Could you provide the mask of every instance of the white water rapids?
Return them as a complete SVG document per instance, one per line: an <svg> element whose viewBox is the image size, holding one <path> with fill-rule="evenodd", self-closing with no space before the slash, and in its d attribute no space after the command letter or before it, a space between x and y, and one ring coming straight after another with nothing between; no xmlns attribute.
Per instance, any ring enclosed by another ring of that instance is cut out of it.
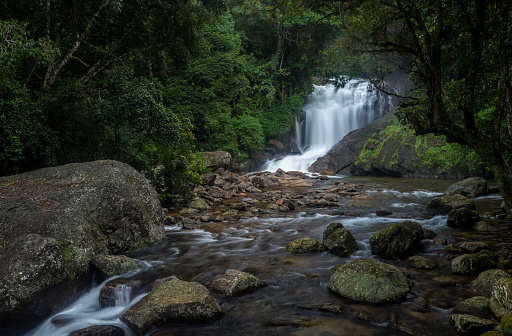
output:
<svg viewBox="0 0 512 336"><path fill-rule="evenodd" d="M351 79L344 87L338 88L332 84L321 86L314 86L314 90L304 108L305 118L302 122L298 118L296 124L295 141L301 154L290 154L281 159L269 160L261 170L273 172L280 168L286 171L300 171L307 172L308 168L320 157L324 155L349 132L367 125L390 109L391 105L390 97L382 94L367 81L359 79Z"/></svg>

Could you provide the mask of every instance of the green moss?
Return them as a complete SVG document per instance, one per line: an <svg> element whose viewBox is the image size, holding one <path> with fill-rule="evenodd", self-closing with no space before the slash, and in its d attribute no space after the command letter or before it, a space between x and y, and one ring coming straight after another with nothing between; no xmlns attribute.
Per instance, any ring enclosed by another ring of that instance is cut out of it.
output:
<svg viewBox="0 0 512 336"><path fill-rule="evenodd" d="M69 246L63 246L61 249L61 254L63 258L64 268L64 269L66 273L70 279L74 279L77 277L74 269L72 253L71 252Z"/></svg>
<svg viewBox="0 0 512 336"><path fill-rule="evenodd" d="M503 331L504 335L512 335L512 313L506 313L501 319L501 327Z"/></svg>
<svg viewBox="0 0 512 336"><path fill-rule="evenodd" d="M468 172L470 174L476 174L481 171L482 162L476 152L462 145L447 142L445 136L436 136L431 134L419 136L415 136L413 129L399 124L396 118L391 124L381 131L372 135L365 143L355 163L356 166L360 166L367 170L372 170L373 165L379 165L389 169L397 167L399 163L401 150L407 146L412 146L415 153L415 158L410 162L413 167L423 167L428 169L435 170L440 173L448 172L454 169ZM391 146L393 151L391 156L382 153L384 146L388 147Z"/></svg>

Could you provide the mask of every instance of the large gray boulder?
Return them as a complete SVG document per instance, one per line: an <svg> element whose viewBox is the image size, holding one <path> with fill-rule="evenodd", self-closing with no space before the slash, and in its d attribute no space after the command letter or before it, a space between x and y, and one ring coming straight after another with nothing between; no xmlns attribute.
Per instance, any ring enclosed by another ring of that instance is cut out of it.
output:
<svg viewBox="0 0 512 336"><path fill-rule="evenodd" d="M484 195L486 195L488 190L487 181L480 177L471 177L455 183L448 187L444 194L450 195L459 194L468 197L472 198Z"/></svg>
<svg viewBox="0 0 512 336"><path fill-rule="evenodd" d="M100 254L117 254L147 246L162 239L164 218L157 194L148 180L130 166L119 162L106 160L71 164L0 178L0 313L14 313L36 297L45 302L43 292L65 282L88 275L91 259Z"/></svg>
<svg viewBox="0 0 512 336"><path fill-rule="evenodd" d="M406 221L393 224L379 231L370 238L370 244L372 253L387 259L399 259L409 254L419 248L421 240L423 239L423 230L420 224L410 221Z"/></svg>
<svg viewBox="0 0 512 336"><path fill-rule="evenodd" d="M394 302L403 300L411 288L410 284L404 273L394 266L380 262L374 259L359 259L337 267L336 266L334 274L330 277L328 284L329 289L342 296L356 301L374 303Z"/></svg>
<svg viewBox="0 0 512 336"><path fill-rule="evenodd" d="M439 214L444 215L455 209L462 208L466 208L471 210L475 210L476 208L473 200L462 195L458 194L453 194L449 195L444 195L435 197L431 199L426 208L435 215Z"/></svg>
<svg viewBox="0 0 512 336"><path fill-rule="evenodd" d="M150 293L121 315L121 319L129 325L139 334L144 334L153 326L169 321L202 321L212 319L218 317L222 312L221 308L216 300L204 286L196 282L191 282L183 281L173 276L156 282Z"/></svg>
<svg viewBox="0 0 512 336"><path fill-rule="evenodd" d="M455 258L451 262L451 268L453 273L467 275L473 275L492 268L495 267L495 258L493 254L487 251L481 251L477 253L467 254L461 255Z"/></svg>
<svg viewBox="0 0 512 336"><path fill-rule="evenodd" d="M266 285L265 283L258 278L251 274L237 270L231 269L227 269L225 273L214 278L212 282L212 288L217 292L230 296L237 296Z"/></svg>

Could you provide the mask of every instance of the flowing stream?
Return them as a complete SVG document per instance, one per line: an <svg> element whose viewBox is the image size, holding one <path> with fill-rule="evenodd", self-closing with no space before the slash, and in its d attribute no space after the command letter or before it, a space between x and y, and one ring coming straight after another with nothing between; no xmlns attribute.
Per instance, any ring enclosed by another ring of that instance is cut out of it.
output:
<svg viewBox="0 0 512 336"><path fill-rule="evenodd" d="M327 288L331 267L356 258L372 257L368 241L372 234L393 222L414 218L425 228L441 233L447 231L445 216L423 217L423 210L428 200L446 187L445 181L431 181L430 191L422 190L425 181L417 180L396 184L400 179L391 180L390 184L377 187L375 183L384 179L375 179L370 182L363 198L356 202L348 201L340 205L343 210L356 210L360 212L360 217L349 217L321 212L296 212L276 217L255 217L238 221L215 224L217 229L201 229L185 230L178 226L167 226L165 239L156 246L142 250L131 256L144 263L145 267L139 271L120 276L126 280L122 286L116 287L116 306L102 309L99 304L100 290L106 282L120 279L115 277L93 287L67 308L51 317L26 335L35 336L65 335L74 330L95 325L115 325L122 328L127 336L134 335L119 318L122 313L145 295L154 280L174 274L183 280L207 283L216 275L222 273L229 268L240 269L254 274L266 282L268 286L240 297L217 297L225 315L219 320L206 323L171 323L158 327L153 335L293 335L406 335L399 331L388 327L390 313L402 316L413 298L400 305L378 306L352 303L331 293ZM326 252L310 255L291 255L284 249L289 241L306 236L322 239L323 230L334 221L340 221L352 232L361 249L347 259ZM439 304L431 298L433 311L430 315L431 321L425 322L435 335L452 335L452 329L448 326L447 311L442 297ZM327 311L322 312L315 308L326 304L345 307L342 312L334 313ZM353 310L371 314L371 323L361 323L354 316ZM380 208L392 209L395 218L378 217L374 211ZM417 290L423 290L426 281L430 289L431 283L419 276L415 278ZM426 242L426 253L435 256L436 247ZM449 303L462 294L455 290L450 292ZM331 188L335 181L330 179L323 188ZM437 290L434 284L434 298Z"/></svg>
<svg viewBox="0 0 512 336"><path fill-rule="evenodd" d="M391 97L382 94L367 81L359 79L352 79L343 87L338 88L331 83L324 86L314 86L314 90L304 108L304 120L296 119L295 140L300 154L291 154L279 159L270 160L263 167L262 171L275 171L280 168L286 171L306 171L318 158L324 155L349 132L367 125L391 109Z"/></svg>

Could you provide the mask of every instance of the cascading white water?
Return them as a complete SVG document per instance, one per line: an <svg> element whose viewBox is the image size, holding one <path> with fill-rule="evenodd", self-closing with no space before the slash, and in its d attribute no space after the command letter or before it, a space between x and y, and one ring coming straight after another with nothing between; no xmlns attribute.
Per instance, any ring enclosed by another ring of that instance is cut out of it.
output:
<svg viewBox="0 0 512 336"><path fill-rule="evenodd" d="M305 122L304 132L300 120L296 120L296 145L301 153L289 155L281 159L268 161L263 167L263 171L275 171L280 168L286 171L292 170L305 172L318 158L324 155L347 134L351 131L365 126L388 110L391 103L391 98L380 93L367 81L359 79L351 79L341 89L332 84L321 86L314 86L314 90L307 103L304 107L305 117Z"/></svg>

